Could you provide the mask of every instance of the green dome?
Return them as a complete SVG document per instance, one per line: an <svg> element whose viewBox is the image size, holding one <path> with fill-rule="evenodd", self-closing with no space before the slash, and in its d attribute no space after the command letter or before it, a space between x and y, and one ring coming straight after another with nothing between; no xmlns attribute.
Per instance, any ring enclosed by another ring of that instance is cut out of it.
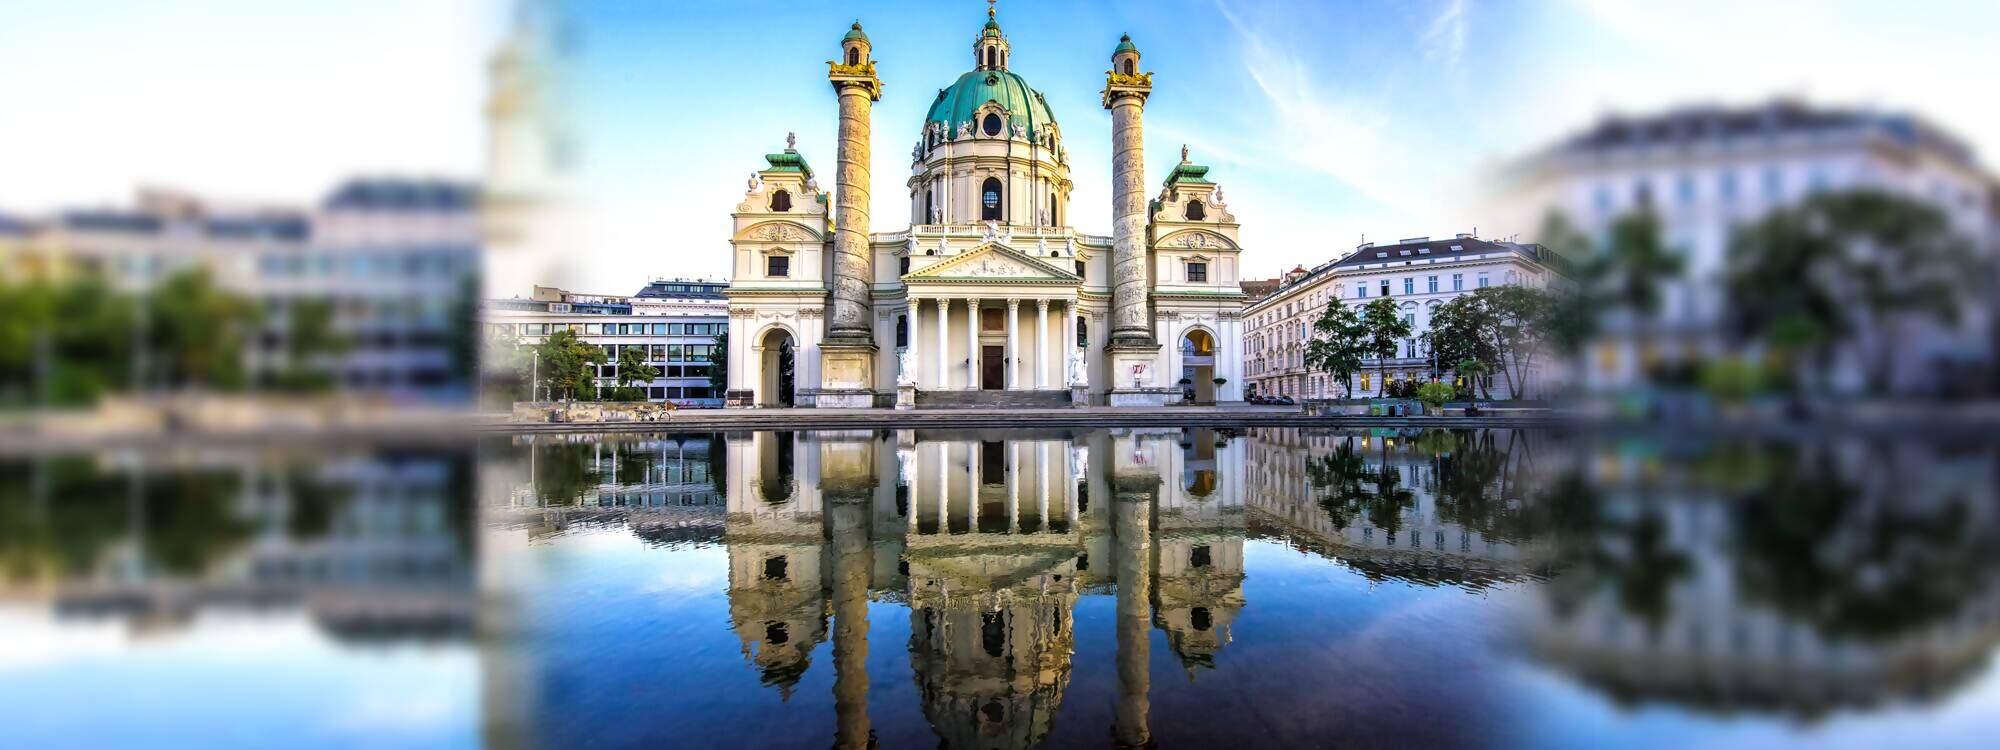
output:
<svg viewBox="0 0 2000 750"><path fill-rule="evenodd" d="M1129 51L1137 53L1136 47L1132 42L1129 35L1122 35L1120 43L1114 48L1114 56L1120 53Z"/></svg>
<svg viewBox="0 0 2000 750"><path fill-rule="evenodd" d="M961 75L953 85L941 90L926 116L925 128L932 122L942 123L949 133L955 134L960 123L973 121L979 108L989 101L995 101L1008 112L1010 125L1026 126L1030 138L1039 137L1044 126L1054 124L1055 120L1041 94L1029 86L1022 77L1006 70L973 70ZM974 123L975 132L979 132L979 123Z"/></svg>
<svg viewBox="0 0 2000 750"><path fill-rule="evenodd" d="M860 41L866 43L868 42L868 38L862 30L861 24L857 21L852 24L850 31L843 37L843 43L851 41Z"/></svg>

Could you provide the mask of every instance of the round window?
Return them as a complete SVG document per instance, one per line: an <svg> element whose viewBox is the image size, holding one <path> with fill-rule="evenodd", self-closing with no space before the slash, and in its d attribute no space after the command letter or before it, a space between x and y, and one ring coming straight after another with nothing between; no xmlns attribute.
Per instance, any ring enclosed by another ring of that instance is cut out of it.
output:
<svg viewBox="0 0 2000 750"><path fill-rule="evenodd" d="M989 113L985 118L983 122L983 129L986 135L991 136L996 136L1000 134L1002 127L1002 120L997 114Z"/></svg>

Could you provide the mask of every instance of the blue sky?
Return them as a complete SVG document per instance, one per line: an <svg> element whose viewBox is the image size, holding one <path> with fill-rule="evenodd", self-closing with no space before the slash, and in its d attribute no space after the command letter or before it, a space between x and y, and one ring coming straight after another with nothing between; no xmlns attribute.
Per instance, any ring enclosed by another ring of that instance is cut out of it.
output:
<svg viewBox="0 0 2000 750"><path fill-rule="evenodd" d="M998 16L1014 47L1013 68L1046 94L1073 154L1072 220L1086 232L1108 231L1108 121L1096 94L1118 34L1131 32L1157 82L1147 116L1148 182L1155 187L1185 142L1222 185L1243 228L1247 272L1258 277L1329 259L1361 240L1472 231L1495 237L1533 229L1497 225L1477 208L1476 178L1495 164L1615 112L1643 112L1683 103L1752 103L1784 93L1824 103L1916 111L1966 138L1990 160L2000 145L2000 102L1983 91L2000 73L1989 32L2000 25L2000 3L1950 0L1885 3L1856 0L1357 0L1315 3L1239 0L1084 3L1002 0ZM33 0L0 4L0 103L0 212L128 201L136 185L168 185L252 201L309 201L352 172L478 176L485 63L507 16L507 0L350 0L335 7L309 0ZM577 290L628 294L653 275L722 277L727 271L727 216L762 157L795 130L802 150L821 170L831 166L834 102L824 70L849 22L861 19L873 39L887 90L875 113L875 229L889 232L907 223L903 183L921 114L937 90L965 70L987 5L977 0L842 3L571 0L574 101L591 204L590 231L575 239Z"/></svg>

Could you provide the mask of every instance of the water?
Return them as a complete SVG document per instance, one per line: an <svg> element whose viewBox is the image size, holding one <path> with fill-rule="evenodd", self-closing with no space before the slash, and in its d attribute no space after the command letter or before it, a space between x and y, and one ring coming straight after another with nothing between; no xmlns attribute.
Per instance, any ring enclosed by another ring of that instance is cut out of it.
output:
<svg viewBox="0 0 2000 750"><path fill-rule="evenodd" d="M1208 746L1590 747L1987 746L2000 731L2000 687L1989 658L2000 640L2000 445L1830 438L1797 443L1495 431L1424 432L1245 429L775 433L523 437L455 447L316 446L116 452L0 461L0 722L10 747L810 747Z"/></svg>

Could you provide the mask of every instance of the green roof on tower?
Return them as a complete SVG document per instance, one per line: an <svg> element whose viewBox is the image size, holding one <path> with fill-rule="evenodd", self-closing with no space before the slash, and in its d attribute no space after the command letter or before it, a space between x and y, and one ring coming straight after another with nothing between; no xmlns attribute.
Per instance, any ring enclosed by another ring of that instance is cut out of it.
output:
<svg viewBox="0 0 2000 750"><path fill-rule="evenodd" d="M1136 53L1136 47L1132 42L1128 34L1121 35L1121 40L1114 50L1114 55L1129 51Z"/></svg>
<svg viewBox="0 0 2000 750"><path fill-rule="evenodd" d="M850 29L843 38L843 43L850 41L860 41L865 43L869 43L869 39L862 29L861 25L857 20L852 25Z"/></svg>

